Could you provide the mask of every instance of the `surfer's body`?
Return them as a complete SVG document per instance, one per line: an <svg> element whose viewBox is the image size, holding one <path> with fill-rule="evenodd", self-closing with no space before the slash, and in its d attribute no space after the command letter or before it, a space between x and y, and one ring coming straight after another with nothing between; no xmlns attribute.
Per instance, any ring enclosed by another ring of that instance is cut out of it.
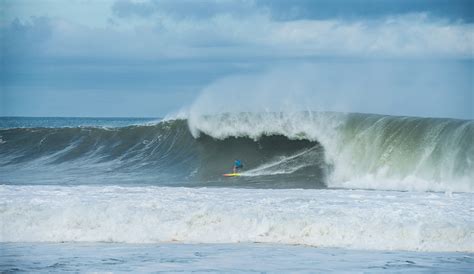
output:
<svg viewBox="0 0 474 274"><path fill-rule="evenodd" d="M233 169L233 173L239 173L243 167L243 165L241 161L237 159L236 159L234 163Z"/></svg>

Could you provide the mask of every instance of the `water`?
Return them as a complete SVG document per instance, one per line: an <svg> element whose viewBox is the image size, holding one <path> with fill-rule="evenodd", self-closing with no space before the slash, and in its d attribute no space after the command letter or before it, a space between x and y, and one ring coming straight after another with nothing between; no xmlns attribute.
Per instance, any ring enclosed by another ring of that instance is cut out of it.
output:
<svg viewBox="0 0 474 274"><path fill-rule="evenodd" d="M71 127L120 127L150 123L161 120L157 118L99 118L58 117L0 117L0 128L37 128L44 127L48 128Z"/></svg>
<svg viewBox="0 0 474 274"><path fill-rule="evenodd" d="M2 211L3 226L0 242L73 242L111 242L144 243L176 242L217 243L263 242L270 243L301 244L322 247L340 247L358 249L471 252L474 245L474 240L471 233L474 223L471 217L472 193L414 193L356 190L314 189L310 190L294 189L193 188L144 186L140 187L109 186L0 186L0 193L3 198Z"/></svg>
<svg viewBox="0 0 474 274"><path fill-rule="evenodd" d="M1 244L0 271L5 272L148 272L291 272L324 272L333 271L378 273L382 271L402 272L471 272L474 261L473 254L432 252L428 253L424 252L391 251L379 252L360 250L353 250L330 248L317 248L306 246L291 245L243 243L235 244L191 244L171 243L149 244L97 243L9 243Z"/></svg>
<svg viewBox="0 0 474 274"><path fill-rule="evenodd" d="M474 192L474 162L474 121L463 120L386 116L362 114L313 113L245 113L238 115L232 114L163 121L144 119L47 118L22 118L13 123L10 118L2 118L1 124L18 124L19 128L0 128L0 164L1 182L11 184L131 184L195 186L228 186L229 181L221 175L230 171L234 160L239 158L244 162L246 169L240 179L231 181L232 186L258 188L319 188L332 187L395 190Z"/></svg>
<svg viewBox="0 0 474 274"><path fill-rule="evenodd" d="M235 271L239 272L282 271L345 271L378 272L384 269L396 271L469 271L473 267L474 227L473 213L474 187L474 122L470 120L441 119L355 114L302 112L296 113L247 113L167 119L107 118L0 118L0 217L2 221L0 271L119 271ZM245 168L240 178L224 178L221 174L229 172L235 159L242 159Z"/></svg>

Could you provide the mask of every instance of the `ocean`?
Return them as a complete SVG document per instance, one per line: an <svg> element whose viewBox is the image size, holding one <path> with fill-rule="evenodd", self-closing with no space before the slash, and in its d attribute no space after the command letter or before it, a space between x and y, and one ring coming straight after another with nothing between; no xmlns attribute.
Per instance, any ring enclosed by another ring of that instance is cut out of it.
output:
<svg viewBox="0 0 474 274"><path fill-rule="evenodd" d="M245 112L183 117L151 118L48 118L0 117L0 272L124 271L273 272L315 272L338 271L376 272L384 270L426 272L470 272L474 266L474 121L439 118L404 117L356 113L312 112ZM221 175L230 172L235 159L243 161L244 168L240 177L226 178Z"/></svg>

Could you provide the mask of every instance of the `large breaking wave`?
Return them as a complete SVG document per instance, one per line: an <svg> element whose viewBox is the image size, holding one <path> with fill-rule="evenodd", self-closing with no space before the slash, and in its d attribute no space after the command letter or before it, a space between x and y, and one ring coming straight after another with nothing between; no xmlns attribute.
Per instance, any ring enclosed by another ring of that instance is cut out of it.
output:
<svg viewBox="0 0 474 274"><path fill-rule="evenodd" d="M472 192L474 188L474 121L434 118L401 117L364 114L348 114L324 112L296 112L292 113L246 113L199 116L191 116L187 119L165 120L152 125L141 125L111 128L89 127L47 128L13 128L0 130L0 170L2 183L93 184L118 183L201 186L236 186L274 188L313 188L334 187L402 190ZM220 175L229 171L235 158L241 158L246 165L242 178L225 179Z"/></svg>

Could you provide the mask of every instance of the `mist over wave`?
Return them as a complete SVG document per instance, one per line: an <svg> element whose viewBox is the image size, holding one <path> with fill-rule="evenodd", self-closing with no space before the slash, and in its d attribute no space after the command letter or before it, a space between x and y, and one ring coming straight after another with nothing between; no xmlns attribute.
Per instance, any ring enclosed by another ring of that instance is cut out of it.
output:
<svg viewBox="0 0 474 274"><path fill-rule="evenodd" d="M474 132L474 122L469 120L405 117L363 114L349 114L329 112L269 112L265 113L244 112L215 115L191 116L187 119L167 120L153 124L109 128L93 127L46 128L13 128L0 130L0 171L3 184L141 184L199 186L236 186L270 188L317 188L332 187L400 190L473 192L474 171L474 150L472 143ZM244 161L245 167L242 177L230 179L221 177L223 173L229 172L236 157Z"/></svg>

